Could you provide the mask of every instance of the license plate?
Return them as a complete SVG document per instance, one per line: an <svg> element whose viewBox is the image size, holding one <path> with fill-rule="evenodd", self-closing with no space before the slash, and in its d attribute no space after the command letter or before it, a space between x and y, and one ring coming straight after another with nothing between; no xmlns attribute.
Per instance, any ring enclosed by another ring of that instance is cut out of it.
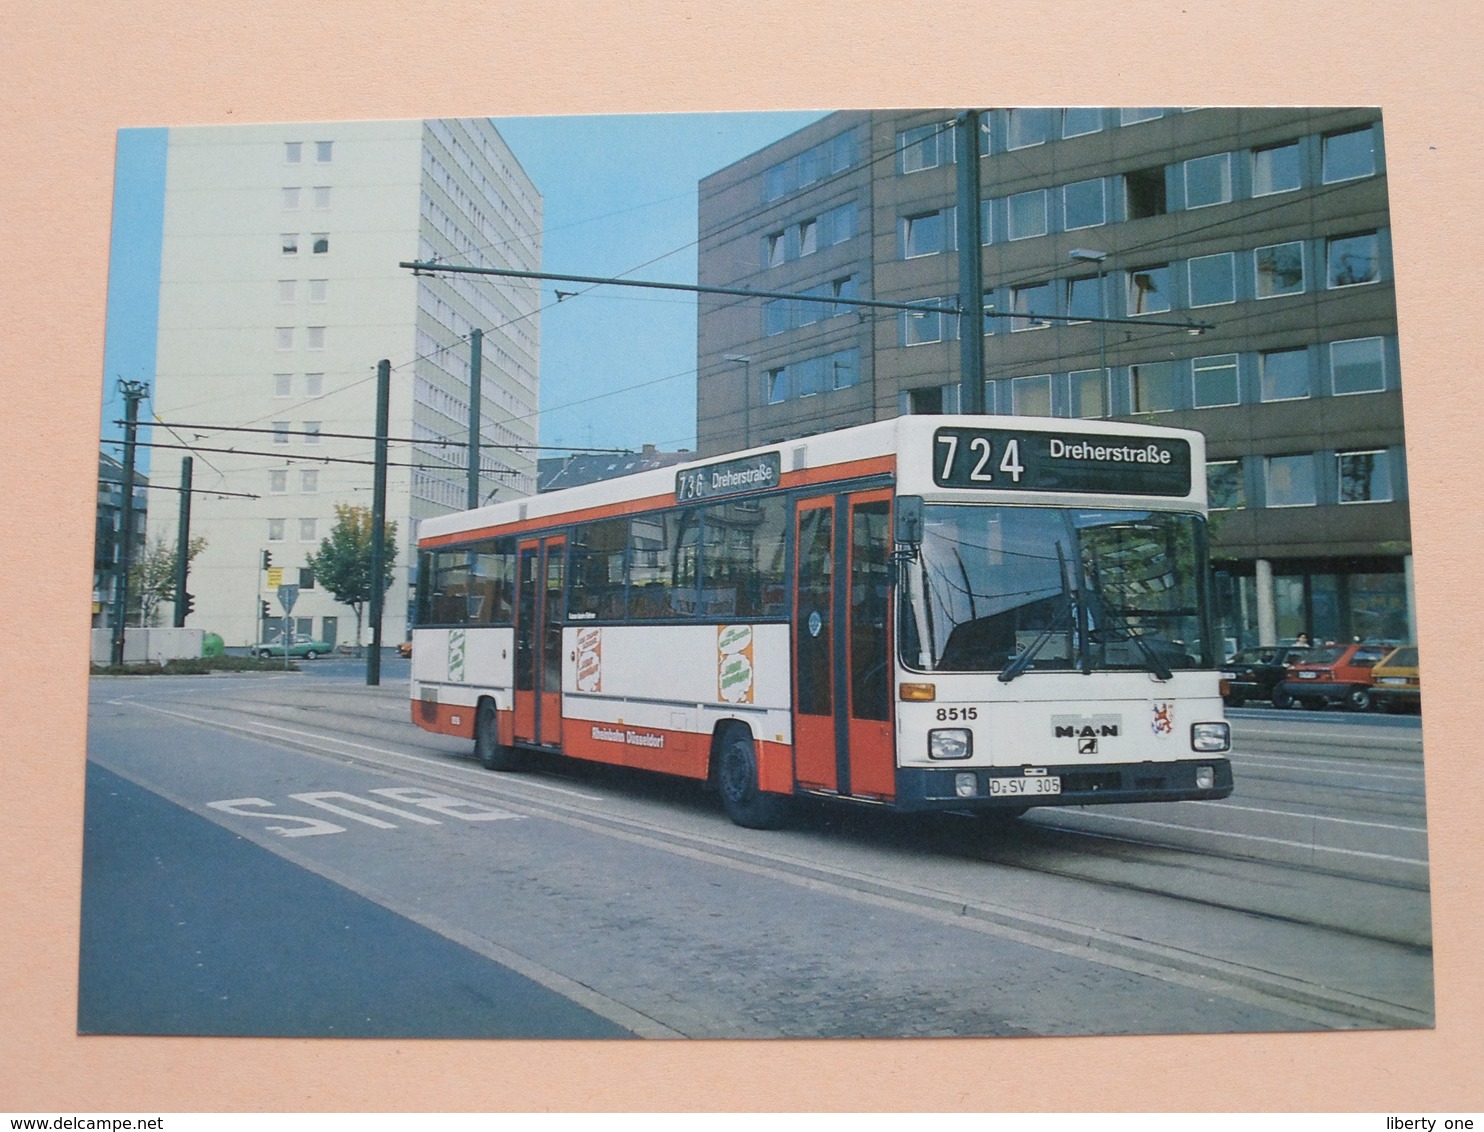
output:
<svg viewBox="0 0 1484 1132"><path fill-rule="evenodd" d="M1237 680L1237 673L1233 672L1221 672L1221 677L1228 680Z"/></svg>
<svg viewBox="0 0 1484 1132"><path fill-rule="evenodd" d="M1377 679L1378 683L1386 685L1404 685L1408 682L1405 677L1390 677L1384 676Z"/></svg>
<svg viewBox="0 0 1484 1132"><path fill-rule="evenodd" d="M989 792L991 797L1018 796L1056 795L1061 793L1061 780L1056 775L1012 778L994 777L989 778Z"/></svg>
<svg viewBox="0 0 1484 1132"><path fill-rule="evenodd" d="M1300 679L1310 680L1317 679L1318 673L1306 671L1302 671L1297 674Z"/></svg>

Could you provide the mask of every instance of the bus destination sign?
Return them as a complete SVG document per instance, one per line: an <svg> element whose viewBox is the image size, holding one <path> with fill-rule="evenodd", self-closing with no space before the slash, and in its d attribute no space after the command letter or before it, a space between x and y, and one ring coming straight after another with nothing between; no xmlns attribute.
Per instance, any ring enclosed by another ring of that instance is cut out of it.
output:
<svg viewBox="0 0 1484 1132"><path fill-rule="evenodd" d="M1191 489L1191 452L1189 442L1180 438L1086 434L957 427L943 427L934 432L933 481L940 487L1142 495L1187 496Z"/></svg>
<svg viewBox="0 0 1484 1132"><path fill-rule="evenodd" d="M748 493L777 487L781 479L781 455L775 451L676 472L676 502L687 502Z"/></svg>

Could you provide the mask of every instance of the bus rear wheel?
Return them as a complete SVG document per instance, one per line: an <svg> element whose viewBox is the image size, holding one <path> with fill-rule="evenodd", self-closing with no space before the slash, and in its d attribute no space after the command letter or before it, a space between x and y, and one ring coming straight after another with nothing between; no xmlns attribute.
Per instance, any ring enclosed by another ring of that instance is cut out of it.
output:
<svg viewBox="0 0 1484 1132"><path fill-rule="evenodd" d="M747 728L732 726L722 735L718 751L716 780L725 811L733 823L747 828L764 829L777 829L786 822L790 808L790 800L787 796L764 792L759 788L755 744Z"/></svg>
<svg viewBox="0 0 1484 1132"><path fill-rule="evenodd" d="M484 769L496 771L508 771L518 769L521 756L516 748L500 744L498 737L497 714L493 701L484 698L480 703L476 713L475 736L475 754Z"/></svg>

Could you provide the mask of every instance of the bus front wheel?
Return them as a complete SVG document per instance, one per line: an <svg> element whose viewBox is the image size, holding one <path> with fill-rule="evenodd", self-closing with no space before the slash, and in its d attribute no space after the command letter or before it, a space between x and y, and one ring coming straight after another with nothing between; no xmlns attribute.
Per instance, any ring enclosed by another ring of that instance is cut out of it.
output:
<svg viewBox="0 0 1484 1132"><path fill-rule="evenodd" d="M499 771L517 770L520 760L517 748L501 745L498 738L497 714L493 701L486 699L481 701L477 710L475 730L475 754L484 769Z"/></svg>
<svg viewBox="0 0 1484 1132"><path fill-rule="evenodd" d="M744 727L732 726L721 737L718 753L717 784L726 813L733 822L746 828L773 829L781 827L788 818L790 800L787 796L765 792L759 788L755 745L751 735Z"/></svg>

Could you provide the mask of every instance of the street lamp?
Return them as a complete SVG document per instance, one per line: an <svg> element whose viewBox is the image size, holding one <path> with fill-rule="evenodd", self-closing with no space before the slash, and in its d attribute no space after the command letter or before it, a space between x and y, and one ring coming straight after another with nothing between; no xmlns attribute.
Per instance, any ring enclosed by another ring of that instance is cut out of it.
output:
<svg viewBox="0 0 1484 1132"><path fill-rule="evenodd" d="M750 448L750 405L751 395L750 364L753 356L738 354L723 354L723 361L742 365L744 369L743 403L744 415L744 441L742 448Z"/></svg>
<svg viewBox="0 0 1484 1132"><path fill-rule="evenodd" d="M1098 310L1100 319L1107 320L1104 283L1104 263L1110 253L1104 251L1082 248L1072 248L1068 255L1073 261L1095 263L1097 270ZM1106 355L1106 321L1099 321L1099 347L1100 379L1106 389L1107 376Z"/></svg>

